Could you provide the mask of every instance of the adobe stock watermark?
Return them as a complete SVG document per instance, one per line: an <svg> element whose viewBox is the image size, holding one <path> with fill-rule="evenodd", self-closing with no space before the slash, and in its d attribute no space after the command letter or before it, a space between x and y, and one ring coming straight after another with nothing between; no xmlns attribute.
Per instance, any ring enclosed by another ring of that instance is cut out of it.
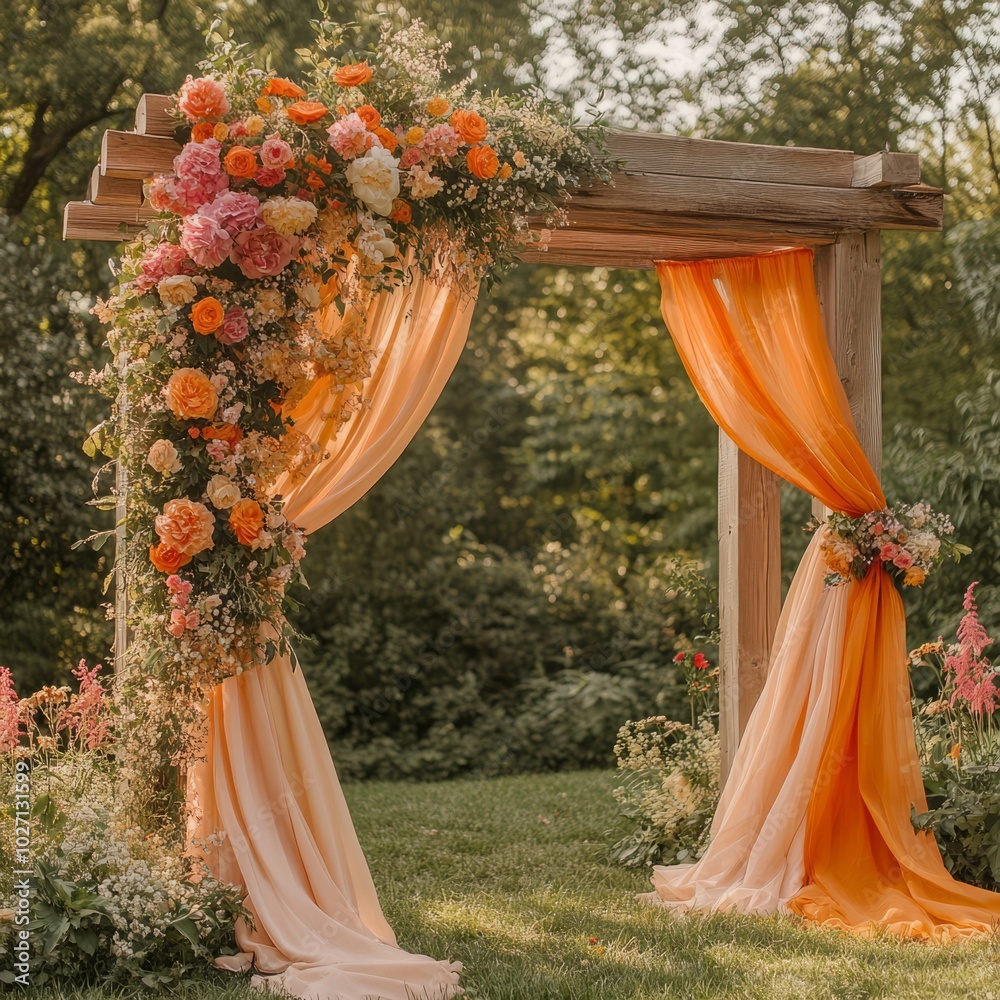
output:
<svg viewBox="0 0 1000 1000"><path fill-rule="evenodd" d="M15 848L12 867L14 901L12 920L15 926L12 948L13 956L12 970L15 984L25 987L30 986L30 932L26 929L31 920L31 906L29 878L31 871L31 777L29 760L16 760L13 787L13 803Z"/></svg>

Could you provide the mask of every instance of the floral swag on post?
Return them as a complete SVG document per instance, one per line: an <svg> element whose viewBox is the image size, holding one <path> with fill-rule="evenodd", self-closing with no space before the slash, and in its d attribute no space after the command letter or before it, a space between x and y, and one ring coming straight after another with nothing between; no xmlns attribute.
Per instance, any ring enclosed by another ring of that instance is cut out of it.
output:
<svg viewBox="0 0 1000 1000"><path fill-rule="evenodd" d="M536 100L480 96L463 83L444 83L446 49L415 22L400 31L385 30L369 58L340 57L345 29L325 19L317 24L317 53L300 52L312 65L304 86L255 67L241 46L217 33L201 77L187 79L176 99L183 146L171 173L148 181L148 200L161 214L123 253L115 293L96 308L117 359L94 378L117 402L113 418L96 430L88 444L119 460L129 483L123 558L128 582L129 670L122 694L140 699L130 717L156 727L161 756L178 764L197 748L199 704L206 689L287 649L286 586L300 578L305 534L285 518L275 482L295 483L322 459L321 449L288 416L318 378L330 376L343 401L341 421L364 402L373 357L365 331L365 312L376 294L408 282L414 270L469 291L515 261L519 246L547 235L529 228L531 212L547 227L561 222L555 202L584 177L607 177L592 144L601 129L574 129L558 108Z"/></svg>

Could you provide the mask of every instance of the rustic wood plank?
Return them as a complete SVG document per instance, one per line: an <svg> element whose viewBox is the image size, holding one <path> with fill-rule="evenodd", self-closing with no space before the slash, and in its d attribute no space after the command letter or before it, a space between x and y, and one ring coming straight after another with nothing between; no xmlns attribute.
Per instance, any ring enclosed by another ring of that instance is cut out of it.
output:
<svg viewBox="0 0 1000 1000"><path fill-rule="evenodd" d="M632 130L610 129L606 136L607 149L612 158L625 161L627 172L664 174L827 187L852 187L855 155L852 151L819 149L806 147L776 146L693 138Z"/></svg>
<svg viewBox="0 0 1000 1000"><path fill-rule="evenodd" d="M842 234L833 245L818 248L816 252L817 289L823 311L828 340L862 446L877 475L881 474L882 454L881 303L880 233L876 231Z"/></svg>
<svg viewBox="0 0 1000 1000"><path fill-rule="evenodd" d="M136 107L135 122L135 132L139 134L173 138L177 123L175 118L170 112L174 105L174 98L168 95L152 94L143 94Z"/></svg>
<svg viewBox="0 0 1000 1000"><path fill-rule="evenodd" d="M780 611L781 595L780 514L780 482L777 476L740 451L735 442L719 430L719 593L721 640L720 645L720 732L723 782L726 778L747 722L766 681L772 643Z"/></svg>
<svg viewBox="0 0 1000 1000"><path fill-rule="evenodd" d="M129 212L120 206L110 206L96 205L85 201L67 202L64 209L63 230L63 239L70 239L120 242L144 228L148 220L155 217L156 213L144 208ZM123 224L126 228L125 233L120 229Z"/></svg>
<svg viewBox="0 0 1000 1000"><path fill-rule="evenodd" d="M861 187L887 187L920 184L920 164L918 155L896 152L882 151L871 155L857 158L854 163L854 172L851 186L856 188Z"/></svg>
<svg viewBox="0 0 1000 1000"><path fill-rule="evenodd" d="M132 213L141 206L143 200L142 181L101 175L99 163L93 170L88 186L87 200L95 204L107 206L120 206Z"/></svg>
<svg viewBox="0 0 1000 1000"><path fill-rule="evenodd" d="M121 178L143 180L155 174L172 172L173 159L181 151L181 146L171 138L153 136L108 129L103 136L100 164L102 175Z"/></svg>

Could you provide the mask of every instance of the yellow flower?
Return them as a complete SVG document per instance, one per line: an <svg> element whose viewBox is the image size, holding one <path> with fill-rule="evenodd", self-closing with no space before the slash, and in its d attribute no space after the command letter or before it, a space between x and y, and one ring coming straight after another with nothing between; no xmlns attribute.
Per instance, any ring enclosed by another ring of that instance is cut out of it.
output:
<svg viewBox="0 0 1000 1000"><path fill-rule="evenodd" d="M425 134L425 130L417 126L415 126L410 128L406 134L405 139L406 144L412 146L418 144Z"/></svg>
<svg viewBox="0 0 1000 1000"><path fill-rule="evenodd" d="M271 113L273 109L273 103L265 97L259 97L256 102L257 109L265 114Z"/></svg>
<svg viewBox="0 0 1000 1000"><path fill-rule="evenodd" d="M429 100L425 107L426 112L435 117L441 117L448 113L450 109L450 104L447 99L442 96L438 95Z"/></svg>
<svg viewBox="0 0 1000 1000"><path fill-rule="evenodd" d="M220 142L224 142L228 138L229 130L228 125L224 122L219 122L215 124L213 131L213 138Z"/></svg>
<svg viewBox="0 0 1000 1000"><path fill-rule="evenodd" d="M506 162L501 166L498 174L499 180L505 180L511 176L513 172L513 169L510 163Z"/></svg>
<svg viewBox="0 0 1000 1000"><path fill-rule="evenodd" d="M249 135L254 136L258 135L263 130L264 124L263 119L256 115L253 115L247 118L246 123L247 130Z"/></svg>

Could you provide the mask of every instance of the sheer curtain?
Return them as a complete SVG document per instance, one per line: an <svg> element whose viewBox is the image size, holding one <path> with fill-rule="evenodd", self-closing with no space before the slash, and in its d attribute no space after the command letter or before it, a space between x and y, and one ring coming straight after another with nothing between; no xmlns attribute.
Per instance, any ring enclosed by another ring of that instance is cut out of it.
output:
<svg viewBox="0 0 1000 1000"><path fill-rule="evenodd" d="M223 968L254 969L256 985L305 997L401 1000L446 998L457 994L459 965L403 952L386 922L338 780L325 737L300 668L280 656L263 667L227 679L212 691L207 703L208 735L206 758L191 769L188 784L192 847L217 831L224 831L224 842L204 855L214 875L245 887L255 926L238 929L239 956L217 960ZM360 498L393 464L426 418L457 363L465 343L475 303L473 296L459 294L445 283L417 275L409 285L376 296L367 308L367 335L374 359L371 375L343 423L343 407L358 386L335 392L328 377L318 380L291 411L295 426L320 444L327 455L301 483L276 482L274 491L285 495L287 516L310 532L331 521ZM320 317L332 334L341 318L329 309Z"/></svg>
<svg viewBox="0 0 1000 1000"><path fill-rule="evenodd" d="M697 864L654 869L652 902L682 909L733 909L766 914L786 908L816 920L864 934L883 929L906 936L936 938L987 933L1000 919L1000 896L954 881L946 871L932 836L912 830L909 807L926 808L911 719L903 605L892 581L878 564L861 583L824 587L819 531L809 544L782 610L766 686L750 719L713 822L711 845ZM657 263L663 316L695 388L717 422L744 452L835 510L856 516L885 506L880 485L861 448L826 340L813 279L811 250L796 250L751 257L707 261Z"/></svg>

